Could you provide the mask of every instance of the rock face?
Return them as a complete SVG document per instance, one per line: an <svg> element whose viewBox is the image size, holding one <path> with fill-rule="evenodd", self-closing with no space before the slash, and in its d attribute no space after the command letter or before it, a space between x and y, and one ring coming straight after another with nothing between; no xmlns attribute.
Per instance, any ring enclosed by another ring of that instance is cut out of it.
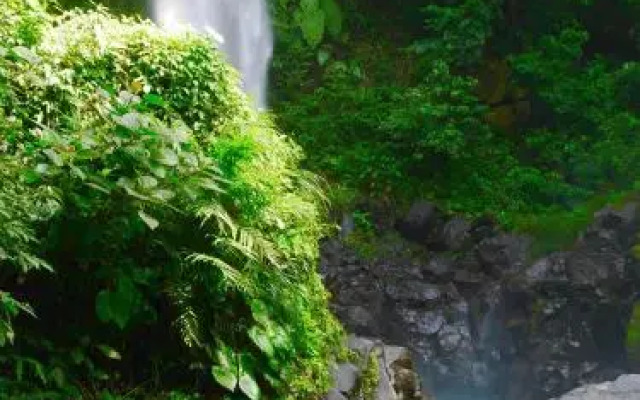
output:
<svg viewBox="0 0 640 400"><path fill-rule="evenodd" d="M358 388L363 384L363 375L373 355L377 360L378 368L377 372L378 378L378 386L372 391L373 398L364 398L360 400L433 400L422 389L419 377L415 370L411 355L406 347L388 346L380 341L361 337L349 336L348 348L352 350L359 356L355 364L347 363L336 365L333 372L334 388L325 396L325 400L361 399Z"/></svg>
<svg viewBox="0 0 640 400"><path fill-rule="evenodd" d="M630 254L630 249L636 242L639 215L634 204L620 210L607 208L596 214L594 222L581 236L571 251L556 252L534 261L529 256L530 238L500 232L489 223L482 222L471 224L459 218L446 219L436 208L422 201L413 207L405 218L395 224L397 232L382 240L376 259L363 259L339 240L327 240L322 247L321 271L333 296L333 308L347 328L359 335L380 338L386 342L408 347L413 354L424 385L433 390L438 399L479 399L540 400L556 396L584 383L613 379L625 371L624 340L627 320L637 292L639 264Z"/></svg>
<svg viewBox="0 0 640 400"><path fill-rule="evenodd" d="M640 375L623 375L614 381L597 384L587 385L574 390L567 394L555 400L631 400L640 399Z"/></svg>

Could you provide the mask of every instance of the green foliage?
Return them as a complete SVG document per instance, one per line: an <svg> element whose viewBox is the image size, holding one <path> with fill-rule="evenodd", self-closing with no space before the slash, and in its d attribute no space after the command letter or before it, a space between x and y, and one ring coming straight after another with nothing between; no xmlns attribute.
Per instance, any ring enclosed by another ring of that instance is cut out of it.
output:
<svg viewBox="0 0 640 400"><path fill-rule="evenodd" d="M358 385L352 398L367 400L372 400L376 398L380 377L380 367L378 357L379 349L373 349L369 354L364 368L359 380Z"/></svg>
<svg viewBox="0 0 640 400"><path fill-rule="evenodd" d="M280 21L281 27L289 30L291 37L303 40L305 44L311 47L317 47L323 40L326 35L334 38L338 38L342 32L343 26L343 17L341 8L336 0L274 0L272 4L276 14L283 17Z"/></svg>
<svg viewBox="0 0 640 400"><path fill-rule="evenodd" d="M448 210L474 216L489 214L507 227L532 232L541 232L538 226L559 219L567 223L553 223L556 242L572 241L571 235L590 218L591 201L609 193L635 191L636 171L640 165L637 90L640 74L635 61L640 54L636 32L640 9L635 1L522 1L516 2L463 0L458 1L408 2L392 7L383 2L340 1L344 22L340 39L325 36L319 48L293 41L287 15L276 12L279 44L274 63L274 109L282 126L291 131L309 155L305 164L341 187L340 192L358 192L349 198L375 198L385 203L404 203L416 198L429 198Z"/></svg>
<svg viewBox="0 0 640 400"><path fill-rule="evenodd" d="M428 53L431 57L446 60L456 66L462 66L479 63L483 55L484 48L492 34L495 21L501 13L502 0L465 0L452 2L448 1L439 1L426 6L421 10L425 13L428 36L424 39L416 41L413 47L418 53Z"/></svg>
<svg viewBox="0 0 640 400"><path fill-rule="evenodd" d="M0 316L0 362L15 373L5 380L6 392L19 396L37 388L63 394L82 391L83 398L104 391L104 399L142 383L146 390L192 388L195 378L212 390L226 389L243 398L313 398L323 393L331 382L326 366L340 344L341 330L327 308L327 295L315 270L318 240L328 229L321 222L324 202L317 177L299 169L302 150L277 131L267 116L257 114L238 87L237 75L205 38L191 34L172 36L145 22L109 16L103 9L48 17L36 2L16 1L8 12L12 26L26 28L0 30L0 40L9 46L0 53L0 174L0 218L5 228L0 236L2 262ZM39 317L17 320L20 312L33 313Z"/></svg>
<svg viewBox="0 0 640 400"><path fill-rule="evenodd" d="M638 362L640 359L640 306L637 302L633 307L630 320L628 326L627 325L626 347L631 360L634 362Z"/></svg>

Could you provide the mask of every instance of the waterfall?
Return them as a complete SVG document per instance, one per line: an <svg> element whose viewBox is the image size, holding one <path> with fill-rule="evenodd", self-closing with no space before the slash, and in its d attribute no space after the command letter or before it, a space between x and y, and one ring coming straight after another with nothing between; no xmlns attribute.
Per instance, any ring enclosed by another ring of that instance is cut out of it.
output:
<svg viewBox="0 0 640 400"><path fill-rule="evenodd" d="M242 77L242 87L254 100L258 108L266 108L267 75L273 49L273 36L266 0L150 0L150 9L152 17L156 23L169 30L179 30L188 25L201 32L212 34L219 37L219 47L227 56L229 60L239 71Z"/></svg>

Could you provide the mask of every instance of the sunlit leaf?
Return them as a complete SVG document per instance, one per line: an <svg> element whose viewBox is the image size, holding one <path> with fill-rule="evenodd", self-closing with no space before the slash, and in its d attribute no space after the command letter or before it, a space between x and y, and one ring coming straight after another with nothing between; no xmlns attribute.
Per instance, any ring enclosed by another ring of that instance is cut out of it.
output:
<svg viewBox="0 0 640 400"><path fill-rule="evenodd" d="M175 166L177 165L179 160L177 155L173 150L166 148L164 148L161 153L161 158L158 160L163 164L169 166Z"/></svg>
<svg viewBox="0 0 640 400"><path fill-rule="evenodd" d="M41 62L41 58L30 49L26 47L21 46L17 46L12 49L13 51L16 55L32 64L37 64Z"/></svg>
<svg viewBox="0 0 640 400"><path fill-rule="evenodd" d="M239 378L238 385L241 390L249 399L254 400L259 400L261 396L260 395L260 389L254 378L250 374L246 373Z"/></svg>
<svg viewBox="0 0 640 400"><path fill-rule="evenodd" d="M140 185L145 189L150 189L155 188L158 184L158 180L151 176L145 175L138 178Z"/></svg>
<svg viewBox="0 0 640 400"><path fill-rule="evenodd" d="M238 381L237 376L235 371L229 368L221 366L212 366L211 371L212 375L217 382L222 386L230 391L234 391L238 385Z"/></svg>
<svg viewBox="0 0 640 400"><path fill-rule="evenodd" d="M154 218L150 216L143 211L139 209L138 214L139 216L151 230L155 230L159 225L159 222Z"/></svg>
<svg viewBox="0 0 640 400"><path fill-rule="evenodd" d="M97 348L107 357L114 360L121 360L122 357L121 357L120 353L113 348L107 345L101 344L102 345L97 345Z"/></svg>
<svg viewBox="0 0 640 400"><path fill-rule="evenodd" d="M47 149L43 150L43 152L55 165L59 167L63 166L63 161L61 157L57 152L52 149Z"/></svg>
<svg viewBox="0 0 640 400"><path fill-rule="evenodd" d="M272 357L274 352L273 346L265 331L261 329L254 325L248 332L249 336L256 346L266 354Z"/></svg>

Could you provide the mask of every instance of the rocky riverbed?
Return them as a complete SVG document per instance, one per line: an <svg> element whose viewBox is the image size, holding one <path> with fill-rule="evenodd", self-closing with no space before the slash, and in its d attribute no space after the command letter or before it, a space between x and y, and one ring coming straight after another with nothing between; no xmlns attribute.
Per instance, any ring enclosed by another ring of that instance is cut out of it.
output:
<svg viewBox="0 0 640 400"><path fill-rule="evenodd" d="M502 232L487 221L472 223L457 217L446 217L428 202L419 202L403 217L394 221L378 221L379 244L373 256L365 257L339 238L328 240L322 245L321 271L333 296L333 309L348 329L358 335L380 339L388 344L407 347L411 352L423 385L440 400L464 399L541 400L558 396L580 385L613 379L628 370L624 342L627 322L638 291L640 266L629 250L636 244L639 218L637 205L631 203L622 209L606 208L597 213L591 226L583 232L572 248L536 258L531 257L531 238Z"/></svg>

